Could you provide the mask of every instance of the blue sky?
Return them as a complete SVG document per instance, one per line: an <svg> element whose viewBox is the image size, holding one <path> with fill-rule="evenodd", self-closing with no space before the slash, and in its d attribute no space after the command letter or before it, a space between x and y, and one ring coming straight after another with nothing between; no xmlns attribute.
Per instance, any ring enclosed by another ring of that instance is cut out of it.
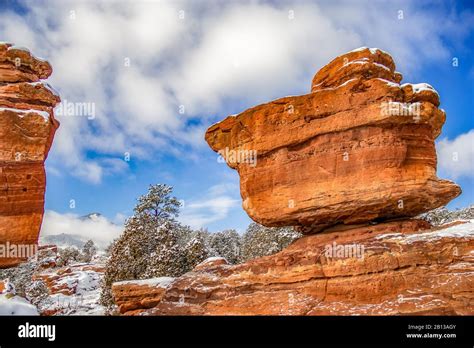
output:
<svg viewBox="0 0 474 348"><path fill-rule="evenodd" d="M312 1L153 2L33 1L1 1L0 6L0 39L30 48L32 52L49 60L55 69L49 82L59 91L64 101L94 103L96 117L57 116L61 123L47 163L46 209L69 218L98 211L117 224L131 214L136 197L144 193L150 183L165 183L173 186L175 195L184 202L181 220L196 227L206 227L213 231L229 228L244 230L250 221L241 207L238 174L220 162L204 141L204 133L208 126L231 114L240 112L254 105L284 96L308 93L313 74L333 57L361 46L378 47L392 54L405 82L431 84L441 95L441 107L447 111L447 120L439 140L439 176L454 180L462 186L463 194L451 203L450 207L462 207L474 202L473 178L474 138L474 84L474 9L471 1ZM452 163L452 152L459 152L459 162ZM70 208L70 199L75 200L75 209ZM126 152L130 155L130 161L124 161ZM454 57L459 66L453 66Z"/></svg>

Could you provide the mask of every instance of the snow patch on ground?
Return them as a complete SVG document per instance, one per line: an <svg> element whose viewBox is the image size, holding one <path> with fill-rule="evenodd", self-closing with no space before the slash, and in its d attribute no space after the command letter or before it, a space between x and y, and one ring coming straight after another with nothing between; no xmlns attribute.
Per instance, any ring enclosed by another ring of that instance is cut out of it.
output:
<svg viewBox="0 0 474 348"><path fill-rule="evenodd" d="M210 262L223 260L225 261L227 260L223 257L217 256L213 257L210 257L206 259L202 262L201 263L201 264Z"/></svg>
<svg viewBox="0 0 474 348"><path fill-rule="evenodd" d="M60 279L54 284L54 288L70 289L73 295L69 295L58 292L50 295L40 306L40 312L54 312L58 315L105 315L105 308L99 302L101 291L101 285L103 273L87 269L79 269L82 267L87 267L89 264L78 264L70 265L73 269L72 273L60 275ZM56 271L50 273L56 273Z"/></svg>
<svg viewBox="0 0 474 348"><path fill-rule="evenodd" d="M31 304L25 299L21 297L17 296L13 296L11 297L7 294L0 294L0 315L39 315L39 314L35 306Z"/></svg>

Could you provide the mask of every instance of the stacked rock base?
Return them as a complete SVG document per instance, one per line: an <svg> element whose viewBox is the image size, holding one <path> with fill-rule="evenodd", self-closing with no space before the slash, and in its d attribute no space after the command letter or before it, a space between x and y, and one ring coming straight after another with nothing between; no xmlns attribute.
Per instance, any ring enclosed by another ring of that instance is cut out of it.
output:
<svg viewBox="0 0 474 348"><path fill-rule="evenodd" d="M352 229L347 231L324 233L306 236L298 240L277 254L253 260L240 265L214 264L202 264L193 271L171 281L125 282L115 284L112 289L121 313L125 315L406 315L474 315L474 223L458 222L436 228L430 228L427 222L415 220L408 220Z"/></svg>

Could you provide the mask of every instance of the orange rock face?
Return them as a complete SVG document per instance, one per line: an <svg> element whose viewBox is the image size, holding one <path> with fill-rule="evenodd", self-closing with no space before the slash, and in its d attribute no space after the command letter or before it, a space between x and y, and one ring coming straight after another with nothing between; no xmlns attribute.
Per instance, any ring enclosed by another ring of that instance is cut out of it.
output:
<svg viewBox="0 0 474 348"><path fill-rule="evenodd" d="M439 96L431 86L424 84L400 84L402 77L395 69L394 61L388 54L377 49L363 48L340 56L321 69L314 77L310 94L283 98L249 109L237 115L229 117L207 129L206 140L213 150L220 153L229 166L237 170L240 176L240 187L244 208L252 219L266 226L303 226L303 233L314 233L330 226L341 224L348 225L405 217L411 217L446 204L462 192L456 184L436 177L437 158L434 143L445 121L445 112L439 108Z"/></svg>
<svg viewBox="0 0 474 348"><path fill-rule="evenodd" d="M279 253L250 261L241 265L209 264L208 268L202 267L164 284L160 282L146 281L116 283L112 289L121 313L127 315L147 314L156 315L401 315L405 314L422 315L473 315L474 309L474 223L457 223L430 229L429 224L418 220L406 220L390 222L338 232L326 232L303 237Z"/></svg>
<svg viewBox="0 0 474 348"><path fill-rule="evenodd" d="M6 254L6 246L36 245L38 238L44 210L45 174L44 163L52 143L55 131L59 125L53 114L53 109L61 99L48 84L41 80L48 77L52 71L50 64L31 55L26 49L16 48L10 44L0 43L0 206L0 245L4 246L0 261L0 268L13 266L26 259L19 253L13 256L11 250Z"/></svg>
<svg viewBox="0 0 474 348"><path fill-rule="evenodd" d="M118 282L113 284L112 290L114 294L119 311L122 314L130 315L139 314L147 309L153 308L158 305L165 292L167 287L174 279L167 277L163 277L161 278L156 278L143 281L139 280Z"/></svg>

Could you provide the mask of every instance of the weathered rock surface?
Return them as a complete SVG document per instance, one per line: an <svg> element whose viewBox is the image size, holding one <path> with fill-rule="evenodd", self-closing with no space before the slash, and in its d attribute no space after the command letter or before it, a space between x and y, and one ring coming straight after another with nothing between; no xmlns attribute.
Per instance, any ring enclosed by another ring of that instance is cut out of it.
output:
<svg viewBox="0 0 474 348"><path fill-rule="evenodd" d="M166 277L160 277L158 278L153 278L145 280L138 280L117 282L113 284L112 290L115 296L116 302L119 308L120 313L135 314L139 314L145 309L153 308L158 305L167 288L174 278Z"/></svg>
<svg viewBox="0 0 474 348"><path fill-rule="evenodd" d="M114 284L112 288L115 300L122 314L129 315L341 315L439 315L474 315L474 222L456 222L436 228L430 228L428 223L418 220L406 220L390 222L338 232L326 232L303 237L279 253L234 266L210 263L208 268L202 267L173 280L165 282L156 280L123 282Z"/></svg>
<svg viewBox="0 0 474 348"><path fill-rule="evenodd" d="M14 47L10 44L0 43L0 244L4 246L8 243L16 245L37 245L38 238L44 210L45 174L44 163L52 143L54 134L60 123L54 118L53 109L61 99L48 84L42 81L53 72L49 63L33 56L28 50ZM13 266L26 259L23 257L0 257L0 268Z"/></svg>
<svg viewBox="0 0 474 348"><path fill-rule="evenodd" d="M240 187L244 208L252 219L266 226L304 226L303 233L315 233L329 226L341 224L349 225L405 217L412 217L445 204L460 194L460 188L450 181L438 179L436 175L437 158L434 143L445 121L445 112L439 108L439 96L433 88L426 84L400 84L402 77L395 69L394 61L388 54L378 49L363 48L340 56L321 69L314 77L310 94L283 98L249 109L237 115L229 117L207 129L206 140L213 150L222 154L229 166L237 170L240 176Z"/></svg>
<svg viewBox="0 0 474 348"><path fill-rule="evenodd" d="M40 272L33 275L33 281L43 281L48 289L48 299L43 301L38 305L39 314L44 315L104 315L104 309L99 303L101 284L105 270L104 265L100 264L77 263L75 264L55 269L54 268L44 269Z"/></svg>

